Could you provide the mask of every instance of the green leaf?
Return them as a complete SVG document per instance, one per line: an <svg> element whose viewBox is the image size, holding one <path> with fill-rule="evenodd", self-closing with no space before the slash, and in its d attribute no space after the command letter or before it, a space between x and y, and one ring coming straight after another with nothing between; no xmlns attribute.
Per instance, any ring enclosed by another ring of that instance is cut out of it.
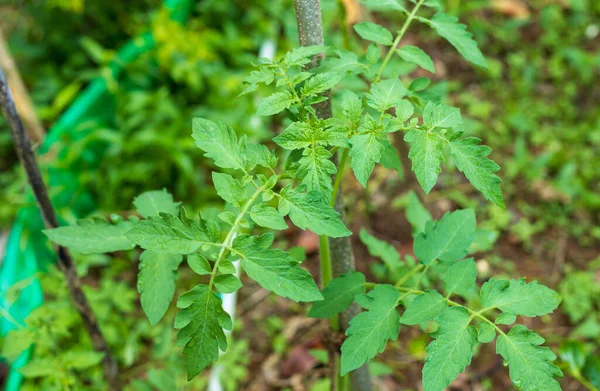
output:
<svg viewBox="0 0 600 391"><path fill-rule="evenodd" d="M319 146L334 145L342 147L347 147L348 143L346 134L338 128L334 127L329 123L323 121L317 124L312 124L304 122L294 122L284 130L285 131L273 139L278 145L285 149L291 150L307 148L311 147L315 144Z"/></svg>
<svg viewBox="0 0 600 391"><path fill-rule="evenodd" d="M438 134L421 130L411 129L404 138L410 145L409 157L412 162L412 169L426 194L430 194L429 193L437 181L438 176L441 171L441 165L444 160L443 151L443 140Z"/></svg>
<svg viewBox="0 0 600 391"><path fill-rule="evenodd" d="M376 163L380 162L384 149L389 142L385 134L380 132L374 133L360 133L353 136L350 140L352 147L350 151L351 162L351 166L358 181L365 187L368 180L374 169Z"/></svg>
<svg viewBox="0 0 600 391"><path fill-rule="evenodd" d="M391 46L393 42L393 36L391 32L384 27L380 25L374 23L368 22L364 22L354 25L354 30L364 39L383 45L387 46Z"/></svg>
<svg viewBox="0 0 600 391"><path fill-rule="evenodd" d="M414 250L417 257L423 264L427 265L436 259L438 259L443 262L453 262L463 258L467 253L470 246L473 240L476 226L475 215L473 209L467 209L446 213L440 221L433 221L426 224L425 231L417 236L414 242Z"/></svg>
<svg viewBox="0 0 600 391"><path fill-rule="evenodd" d="M133 203L139 214L145 218L152 216L158 216L161 212L176 215L179 213L180 202L174 202L172 195L163 189L163 190L145 192L134 199Z"/></svg>
<svg viewBox="0 0 600 391"><path fill-rule="evenodd" d="M505 206L500 185L502 181L495 173L501 169L495 162L487 158L491 151L490 147L483 145L478 145L481 140L474 137L467 137L450 143L450 150L453 158L458 169L463 172L472 185L483 194L486 199L505 209Z"/></svg>
<svg viewBox="0 0 600 391"><path fill-rule="evenodd" d="M370 254L381 259L388 268L392 271L398 270L402 265L398 251L393 246L386 242L378 239L368 233L366 229L362 228L360 232L360 239L367 248Z"/></svg>
<svg viewBox="0 0 600 391"><path fill-rule="evenodd" d="M273 115L279 113L284 110L289 108L294 102L294 98L289 91L284 91L275 93L268 97L263 99L260 103L257 110L257 116L266 116Z"/></svg>
<svg viewBox="0 0 600 391"><path fill-rule="evenodd" d="M431 20L425 20L425 22L433 28L440 36L444 38L457 49L460 54L468 61L476 65L487 68L487 65L484 57L478 47L476 42L472 38L472 34L466 30L467 26L458 22L458 18L444 13L436 13Z"/></svg>
<svg viewBox="0 0 600 391"><path fill-rule="evenodd" d="M538 390L551 391L560 391L561 388L555 377L562 377L562 372L557 366L552 363L556 358L555 354L548 348L540 346L544 343L544 339L537 334L531 331L522 325L516 325L510 330L508 334L499 336L496 343L496 352L501 355L508 364L511 379L517 388L527 391L534 391Z"/></svg>
<svg viewBox="0 0 600 391"><path fill-rule="evenodd" d="M374 43L373 43L369 45L367 49L366 58L369 64L376 64L379 60L381 56L381 51L379 47Z"/></svg>
<svg viewBox="0 0 600 391"><path fill-rule="evenodd" d="M347 337L341 348L341 374L343 375L358 368L371 359L378 353L384 350L387 340L396 341L400 328L399 315L396 309L399 298L399 292L391 285L377 285L374 289L365 295L356 297L356 302L369 311L360 313L350 321L350 326L346 332Z"/></svg>
<svg viewBox="0 0 600 391"><path fill-rule="evenodd" d="M224 275L220 275L215 278L214 283L217 290L221 293L232 293L236 291L242 287L242 283L235 275L231 274L226 274Z"/></svg>
<svg viewBox="0 0 600 391"><path fill-rule="evenodd" d="M43 231L49 239L61 246L67 247L73 251L85 254L105 253L129 250L136 246L125 234L137 225L130 221L123 220L113 224L103 219L97 218L93 218L88 220L82 220L72 225Z"/></svg>
<svg viewBox="0 0 600 391"><path fill-rule="evenodd" d="M339 83L343 75L341 75L337 72L328 72L324 73L318 74L307 80L301 90L302 96L316 95L324 92L329 90Z"/></svg>
<svg viewBox="0 0 600 391"><path fill-rule="evenodd" d="M397 51L398 55L405 61L413 63L430 72L435 74L435 69L433 61L430 56L418 47L409 45L405 45Z"/></svg>
<svg viewBox="0 0 600 391"><path fill-rule="evenodd" d="M102 360L105 354L101 352L90 351L90 350L79 348L77 349L69 350L62 355L62 361L65 367L75 369L87 369L99 364Z"/></svg>
<svg viewBox="0 0 600 391"><path fill-rule="evenodd" d="M384 167L393 170L397 171L401 180L403 176L402 165L398 152L394 146L388 141L385 145L385 147L381 154L380 164Z"/></svg>
<svg viewBox="0 0 600 391"><path fill-rule="evenodd" d="M213 243L218 241L218 227L215 227L216 223L202 219L198 221L183 217L181 221L178 217L167 214L162 214L157 217L151 217L138 223L134 228L127 232L127 236L129 239L143 248L161 254L189 254L198 250L202 244Z"/></svg>
<svg viewBox="0 0 600 391"><path fill-rule="evenodd" d="M17 370L26 378L48 377L52 378L52 377L56 376L56 372L58 368L59 362L55 359L51 357L44 357L40 358L34 358L25 365Z"/></svg>
<svg viewBox="0 0 600 391"><path fill-rule="evenodd" d="M399 11L404 13L409 14L409 12L402 4L399 0L362 0L362 3L367 7L374 10L379 11Z"/></svg>
<svg viewBox="0 0 600 391"><path fill-rule="evenodd" d="M451 128L460 127L464 124L459 109L441 103L437 104L429 101L426 106L423 113L423 122L428 129L439 128Z"/></svg>
<svg viewBox="0 0 600 391"><path fill-rule="evenodd" d="M150 251L145 251L140 255L139 271L138 275L137 288L141 298L141 305L151 324L154 325L160 321L166 312L173 298L175 291L177 275L177 270L184 257L178 254L167 255L163 254L157 254Z"/></svg>
<svg viewBox="0 0 600 391"><path fill-rule="evenodd" d="M225 201L235 206L240 207L246 202L246 188L238 180L227 174L215 172L212 172L212 178L217 194Z"/></svg>
<svg viewBox="0 0 600 391"><path fill-rule="evenodd" d="M448 296L453 294L464 295L475 285L476 281L477 268L473 258L469 258L452 265L443 276L445 291Z"/></svg>
<svg viewBox="0 0 600 391"><path fill-rule="evenodd" d="M36 335L35 331L27 328L19 328L17 329L10 330L3 340L1 353L2 357L11 362L19 358L22 352L29 348L34 343Z"/></svg>
<svg viewBox="0 0 600 391"><path fill-rule="evenodd" d="M333 156L328 150L321 146L317 146L304 149L303 156L299 161L299 165L296 173L298 178L302 179L301 183L306 185L308 191L320 191L329 198L333 190L332 181L332 177L337 171L335 164L329 159Z"/></svg>
<svg viewBox="0 0 600 391"><path fill-rule="evenodd" d="M284 64L289 67L294 66L301 66L306 64L310 62L311 57L319 54L324 52L327 48L326 46L318 45L299 47L287 53L284 58Z"/></svg>
<svg viewBox="0 0 600 391"><path fill-rule="evenodd" d="M385 80L372 85L371 88L370 93L366 94L367 98L367 104L378 111L383 112L398 104L406 94L406 89L399 79L392 79L388 80Z"/></svg>
<svg viewBox="0 0 600 391"><path fill-rule="evenodd" d="M293 189L289 186L283 189L280 194L279 211L284 215L289 214L290 218L295 225L302 229L309 229L319 235L326 235L332 237L342 237L351 235L351 231L348 230L340 219L339 215L327 202L322 193L314 191L305 193L302 185Z"/></svg>
<svg viewBox="0 0 600 391"><path fill-rule="evenodd" d="M415 192L411 190L408 196L408 204L406 210L406 215L407 219L413 228L413 237L415 237L420 233L425 231L426 223L432 220L432 217L430 213L421 203L418 197Z"/></svg>
<svg viewBox="0 0 600 391"><path fill-rule="evenodd" d="M180 297L176 306L181 309L175 318L175 328L180 329L177 335L177 346L185 346L183 352L187 359L188 382L219 357L219 350L226 351L227 347L227 339L223 330L232 330L232 321L229 315L223 310L221 300L217 294L209 289L207 285L198 285Z"/></svg>
<svg viewBox="0 0 600 391"><path fill-rule="evenodd" d="M560 303L560 296L553 290L535 281L526 284L525 279L515 280L497 280L492 278L481 287L481 303L485 309L497 308L504 312L531 317L544 315L552 312L557 308Z"/></svg>
<svg viewBox="0 0 600 391"><path fill-rule="evenodd" d="M253 207L250 212L250 216L254 222L260 226L276 230L283 230L288 228L282 215L274 208L270 206L263 204L258 204Z"/></svg>
<svg viewBox="0 0 600 391"><path fill-rule="evenodd" d="M483 343L488 343L492 341L495 337L496 335L496 331L493 325L489 323L485 322L483 322L480 326L478 332L478 337L477 335L478 342Z"/></svg>
<svg viewBox="0 0 600 391"><path fill-rule="evenodd" d="M350 271L350 273L342 275L330 281L328 285L324 288L322 292L324 300L314 302L307 316L317 318L327 318L338 314L350 306L358 294L364 294L366 290L364 285L366 281L365 277L362 273L354 271Z"/></svg>
<svg viewBox="0 0 600 391"><path fill-rule="evenodd" d="M477 342L477 333L474 327L469 325L472 319L466 309L459 307L449 307L434 320L440 325L435 332L431 334L434 339L427 347L427 356L422 374L424 391L442 391L455 380L471 361Z"/></svg>
<svg viewBox="0 0 600 391"><path fill-rule="evenodd" d="M515 314L507 313L502 313L495 319L495 323L501 325L508 325L513 324L516 320L516 316Z"/></svg>
<svg viewBox="0 0 600 391"><path fill-rule="evenodd" d="M418 296L410 302L405 311L400 319L400 323L408 325L417 325L426 322L435 318L447 308L447 303L444 297L434 290L426 290L424 294Z"/></svg>
<svg viewBox="0 0 600 391"><path fill-rule="evenodd" d="M201 118L193 118L193 137L197 147L205 152L205 156L213 160L216 165L220 167L225 168L245 170L244 150L238 140L237 136L232 128L221 123L217 123Z"/></svg>
<svg viewBox="0 0 600 391"><path fill-rule="evenodd" d="M341 104L343 116L347 119L353 123L357 123L360 121L363 111L362 102L356 94L350 90L346 90L342 96L342 100Z"/></svg>
<svg viewBox="0 0 600 391"><path fill-rule="evenodd" d="M248 276L257 282L264 288L272 291L278 295L285 298L287 297L295 301L302 302L310 302L324 299L309 273L304 269L287 253L278 249L267 249L253 246L248 249L242 250L242 265Z"/></svg>
<svg viewBox="0 0 600 391"><path fill-rule="evenodd" d="M210 275L212 272L212 268L208 260L203 256L199 254L190 254L187 258L187 262L189 266L196 274L203 275Z"/></svg>

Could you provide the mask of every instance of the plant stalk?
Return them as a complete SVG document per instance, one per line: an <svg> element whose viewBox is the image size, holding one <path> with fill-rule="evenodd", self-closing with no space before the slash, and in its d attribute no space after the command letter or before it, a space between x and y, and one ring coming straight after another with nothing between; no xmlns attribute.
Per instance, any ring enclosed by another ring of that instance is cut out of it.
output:
<svg viewBox="0 0 600 391"><path fill-rule="evenodd" d="M300 46L324 45L320 0L294 0L300 42ZM354 270L354 259L349 238L321 238L320 243L320 253L322 257L321 261L331 265L325 265L324 270L331 270L331 277L336 277ZM349 374L350 380L350 390L355 391L372 391L372 386L367 364ZM342 193L341 178L343 167L340 160L339 168L335 183L337 189L332 201L343 222L344 220L344 212ZM340 314L339 323L342 332L347 329L349 321L360 311L360 307L354 302L349 308ZM332 118L331 99L328 99L317 106L317 115L322 118ZM339 389L346 388L347 378L341 378L330 380ZM308 67L314 67L318 65L318 61L324 58L324 53L313 57ZM323 286L329 283L323 280L327 275L321 277ZM332 332L335 324L331 322ZM330 262L326 262L328 254Z"/></svg>
<svg viewBox="0 0 600 391"><path fill-rule="evenodd" d="M31 142L16 108L2 67L0 67L0 107L11 131L16 151L22 166L26 172L29 183L32 189L46 227L50 229L58 227L58 220L53 206L49 197L33 152ZM74 262L68 250L59 245L57 249L59 267L65 276L71 297L82 319L93 346L95 350L104 354L103 363L104 374L111 390L117 391L121 389L117 364L99 327L97 319L88 302L82 289L82 284L77 274Z"/></svg>

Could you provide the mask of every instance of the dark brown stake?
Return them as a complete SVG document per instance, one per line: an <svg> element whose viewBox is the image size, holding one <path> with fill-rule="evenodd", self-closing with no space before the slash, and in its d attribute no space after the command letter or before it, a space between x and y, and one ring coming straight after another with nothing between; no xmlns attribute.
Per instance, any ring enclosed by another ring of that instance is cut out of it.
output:
<svg viewBox="0 0 600 391"><path fill-rule="evenodd" d="M25 170L46 227L50 229L59 227L55 211L49 197L33 152L30 140L15 106L3 69L0 66L0 106L11 131L17 154L22 165ZM104 337L98 325L97 320L82 290L82 284L76 272L75 266L70 254L66 248L58 246L58 266L65 275L69 291L76 308L82 318L95 350L104 354L103 365L105 376L112 390L117 391L121 390L117 363L111 353Z"/></svg>
<svg viewBox="0 0 600 391"><path fill-rule="evenodd" d="M324 45L320 0L295 0L294 3L298 28L300 46ZM355 269L355 263L349 237L329 238L332 273L333 278L346 274ZM372 387L367 363L350 374L350 387L352 391L371 391ZM354 303L339 315L343 332L347 329L349 321L361 311L359 305ZM331 98L320 104L317 108L317 114L322 118L332 118ZM344 208L342 196L342 187L340 186L335 202L335 209L339 214L344 222ZM324 53L313 57L310 67L315 67L321 59L325 57Z"/></svg>

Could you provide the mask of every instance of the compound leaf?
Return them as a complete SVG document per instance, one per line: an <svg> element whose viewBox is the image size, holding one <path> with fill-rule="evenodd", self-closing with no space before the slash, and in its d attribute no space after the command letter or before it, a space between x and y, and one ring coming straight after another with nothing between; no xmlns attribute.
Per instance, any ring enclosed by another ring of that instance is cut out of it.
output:
<svg viewBox="0 0 600 391"><path fill-rule="evenodd" d="M539 335L531 331L526 327L522 325L515 325L506 335L502 334L498 337L496 344L496 352L501 355L508 364L510 377L516 387L525 391L547 390L548 391L560 391L561 388L555 377L562 377L562 372L557 366L552 363L556 358L555 354L548 348L540 346L544 343L544 339Z"/></svg>
<svg viewBox="0 0 600 391"><path fill-rule="evenodd" d="M205 285L198 285L191 290L183 294L178 300L177 307L181 309L175 318L175 328L180 329L177 335L177 346L185 346L183 352L187 359L188 382L219 357L219 350L223 351L227 350L227 340L223 330L232 330L232 321L229 315L223 309L220 297Z"/></svg>
<svg viewBox="0 0 600 391"><path fill-rule="evenodd" d="M396 309L399 298L399 292L391 285L377 285L374 289L365 295L356 297L356 301L364 308L368 310L359 314L350 321L350 326L346 333L347 337L341 348L341 374L343 375L358 368L371 359L378 353L384 350L387 340L396 341L400 328L399 315Z"/></svg>
<svg viewBox="0 0 600 391"><path fill-rule="evenodd" d="M424 391L442 391L470 364L477 342L477 332L474 327L469 325L472 319L466 309L459 307L450 307L440 314L435 320L439 325L438 329L432 334L433 340L427 347L427 358L422 372L423 380Z"/></svg>
<svg viewBox="0 0 600 391"><path fill-rule="evenodd" d="M412 169L426 194L430 194L429 193L437 181L438 176L441 171L441 165L444 160L443 153L443 140L439 134L416 129L412 129L406 134L405 139L410 145L409 157L412 162Z"/></svg>

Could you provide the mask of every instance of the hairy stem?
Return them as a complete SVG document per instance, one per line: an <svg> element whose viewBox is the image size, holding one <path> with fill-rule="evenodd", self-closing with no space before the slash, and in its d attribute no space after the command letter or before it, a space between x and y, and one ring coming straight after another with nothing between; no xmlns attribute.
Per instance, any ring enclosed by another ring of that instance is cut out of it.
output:
<svg viewBox="0 0 600 391"><path fill-rule="evenodd" d="M321 15L320 0L294 0L298 29L300 46L323 45L323 31ZM335 239L329 237L329 251L332 274L332 278L347 273L354 269L354 259L349 237ZM351 391L371 391L372 387L367 364L350 373ZM355 303L346 310L339 316L342 332L347 329L349 321L360 311L360 307ZM341 179L336 179L338 192L332 199L334 206L344 222ZM317 115L322 118L332 118L331 99L328 99L317 106ZM324 58L324 53L313 57L309 67L317 66L319 60ZM346 384L345 379L331 379L334 384L342 385ZM322 244L320 251L322 255L326 250ZM341 176L341 171L338 171L338 176Z"/></svg>
<svg viewBox="0 0 600 391"><path fill-rule="evenodd" d="M49 197L33 152L31 142L15 106L3 69L0 66L0 106L11 131L17 154L29 181L46 227L50 229L58 227L58 220L53 206ZM88 302L82 289L82 283L77 274L74 262L68 250L62 246L58 246L58 265L65 276L70 294L75 306L81 317L95 350L104 354L103 363L104 374L109 384L111 390L121 390L119 375L118 366L99 327L97 319Z"/></svg>
<svg viewBox="0 0 600 391"><path fill-rule="evenodd" d="M373 82L373 83L377 83L381 78L383 72L397 48L398 45L406 32L412 21L415 17L417 12L426 0L419 0L405 21L393 43L385 57L381 66Z"/></svg>

